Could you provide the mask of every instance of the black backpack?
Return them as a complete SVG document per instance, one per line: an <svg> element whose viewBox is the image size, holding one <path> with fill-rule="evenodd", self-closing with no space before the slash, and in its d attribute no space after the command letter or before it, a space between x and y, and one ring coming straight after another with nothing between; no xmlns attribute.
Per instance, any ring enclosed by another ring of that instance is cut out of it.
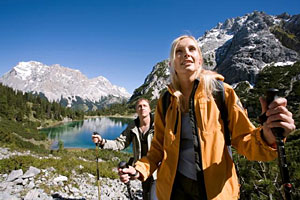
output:
<svg viewBox="0 0 300 200"><path fill-rule="evenodd" d="M227 116L228 118L228 113L227 108L225 102L225 94L224 85L223 81L218 80L217 90L213 93L213 96L220 112L221 113L221 117L224 124L224 131L225 143L228 149L228 151L232 159L231 140L231 134L228 127L228 121ZM163 95L162 100L163 114L164 118L165 118L167 110L170 104L170 98L171 94L167 90Z"/></svg>

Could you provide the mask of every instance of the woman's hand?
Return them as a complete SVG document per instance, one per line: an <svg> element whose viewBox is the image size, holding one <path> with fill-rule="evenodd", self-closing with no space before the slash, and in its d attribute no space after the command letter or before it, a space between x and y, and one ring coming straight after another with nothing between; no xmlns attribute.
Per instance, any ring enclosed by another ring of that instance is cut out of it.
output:
<svg viewBox="0 0 300 200"><path fill-rule="evenodd" d="M264 138L269 145L275 144L276 140L276 139L271 130L271 128L280 127L284 129L283 137L284 136L285 137L289 135L296 128L292 117L292 113L286 108L287 104L287 100L284 98L278 98L276 99L267 106L267 104L266 100L262 97L260 97L260 101L262 109L262 113L266 112L267 120L264 122L263 127L263 133Z"/></svg>
<svg viewBox="0 0 300 200"><path fill-rule="evenodd" d="M121 182L126 183L130 180L134 180L138 178L139 178L140 174L139 173L134 167L130 166L127 168L122 168L124 169L120 168L118 169L119 173L118 172Z"/></svg>

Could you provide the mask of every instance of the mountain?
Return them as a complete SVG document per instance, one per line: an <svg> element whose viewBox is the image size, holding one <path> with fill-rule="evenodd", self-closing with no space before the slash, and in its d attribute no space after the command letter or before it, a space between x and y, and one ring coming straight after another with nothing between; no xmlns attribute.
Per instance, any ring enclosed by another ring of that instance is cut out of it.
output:
<svg viewBox="0 0 300 200"><path fill-rule="evenodd" d="M223 23L219 23L213 28L197 39L202 51L204 62L204 68L217 71L225 77L225 82L236 86L240 82L246 81L251 85L255 85L260 72L267 66L274 65L274 66L291 65L300 59L300 15L295 15L291 16L286 13L276 16L268 15L263 12L255 11L240 17L228 19ZM168 65L168 60L164 60L156 65L140 87L135 90L128 103L132 103L140 96L146 97L155 102L162 91L168 82L168 76L169 72Z"/></svg>
<svg viewBox="0 0 300 200"><path fill-rule="evenodd" d="M139 97L143 96L143 97L148 99L152 102L158 99L162 90L165 89L166 86L169 81L169 74L170 74L168 66L168 60L164 60L164 61L158 63L154 66L152 71L151 72L146 78L143 85L136 89L135 90L133 94L129 99L129 103L134 103ZM155 105L155 101L151 104L152 108Z"/></svg>
<svg viewBox="0 0 300 200"><path fill-rule="evenodd" d="M208 66L226 77L226 82L231 84L246 80L253 84L256 82L257 74L268 64L282 62L292 61L294 62L300 59L299 52L285 45L276 35L273 30L279 29L290 34L290 30L286 24L294 24L299 27L299 20L291 20L297 16L292 17L287 15L272 16L264 13L256 11L252 13L244 16L226 20L223 24L219 24L199 39L199 45L202 47L204 56L207 64L213 64Z"/></svg>
<svg viewBox="0 0 300 200"><path fill-rule="evenodd" d="M45 97L50 101L56 101L66 106L78 108L85 110L91 110L112 104L124 101L127 101L130 95L125 88L112 85L106 78L101 76L91 79L89 79L78 70L76 70L61 66L57 64L50 66L34 61L28 62L21 62L0 78L0 81L5 85L24 92L33 92Z"/></svg>

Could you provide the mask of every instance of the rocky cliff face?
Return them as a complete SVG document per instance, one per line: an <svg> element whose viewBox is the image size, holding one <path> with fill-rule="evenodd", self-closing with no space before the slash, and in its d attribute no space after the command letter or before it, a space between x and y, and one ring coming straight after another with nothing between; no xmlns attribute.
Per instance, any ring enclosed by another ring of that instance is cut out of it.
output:
<svg viewBox="0 0 300 200"><path fill-rule="evenodd" d="M281 24L288 22L292 24L296 23L296 21L291 22L292 17L284 18L277 16L271 16L261 12L253 12L253 13L246 15L241 18L237 18L228 20L223 24L213 29L218 29L220 33L224 33L223 36L219 34L217 37L224 38L229 38L225 43L217 48L214 48L215 57L216 65L209 66L221 74L225 76L225 81L230 84L237 83L241 81L248 81L252 84L256 83L257 74L268 64L280 62L293 61L299 60L299 54L294 50L285 46L271 31L272 28L282 26ZM203 48L212 49L206 46L208 44L203 44ZM202 42L203 38L198 41ZM227 35L232 36L232 39Z"/></svg>
<svg viewBox="0 0 300 200"><path fill-rule="evenodd" d="M279 17L283 19L281 24L270 29L273 34L280 40L283 45L298 52L299 55L300 51L300 15L289 16L287 13L285 13L279 16Z"/></svg>

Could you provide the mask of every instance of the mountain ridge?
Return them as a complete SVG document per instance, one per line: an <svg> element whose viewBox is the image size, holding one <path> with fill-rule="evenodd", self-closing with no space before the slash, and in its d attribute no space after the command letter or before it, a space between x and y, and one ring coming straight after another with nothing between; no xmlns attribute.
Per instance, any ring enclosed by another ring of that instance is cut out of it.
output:
<svg viewBox="0 0 300 200"><path fill-rule="evenodd" d="M49 66L37 61L31 61L27 62L20 62L8 72L1 77L0 81L5 85L24 92L31 92L43 95L50 101L64 102L64 105L71 107L80 107L85 110L100 108L109 104L118 102L127 101L130 95L125 88L114 85L109 82L109 80L102 76L94 77L96 78L89 79L79 71L56 64ZM109 97L112 100L108 100Z"/></svg>

